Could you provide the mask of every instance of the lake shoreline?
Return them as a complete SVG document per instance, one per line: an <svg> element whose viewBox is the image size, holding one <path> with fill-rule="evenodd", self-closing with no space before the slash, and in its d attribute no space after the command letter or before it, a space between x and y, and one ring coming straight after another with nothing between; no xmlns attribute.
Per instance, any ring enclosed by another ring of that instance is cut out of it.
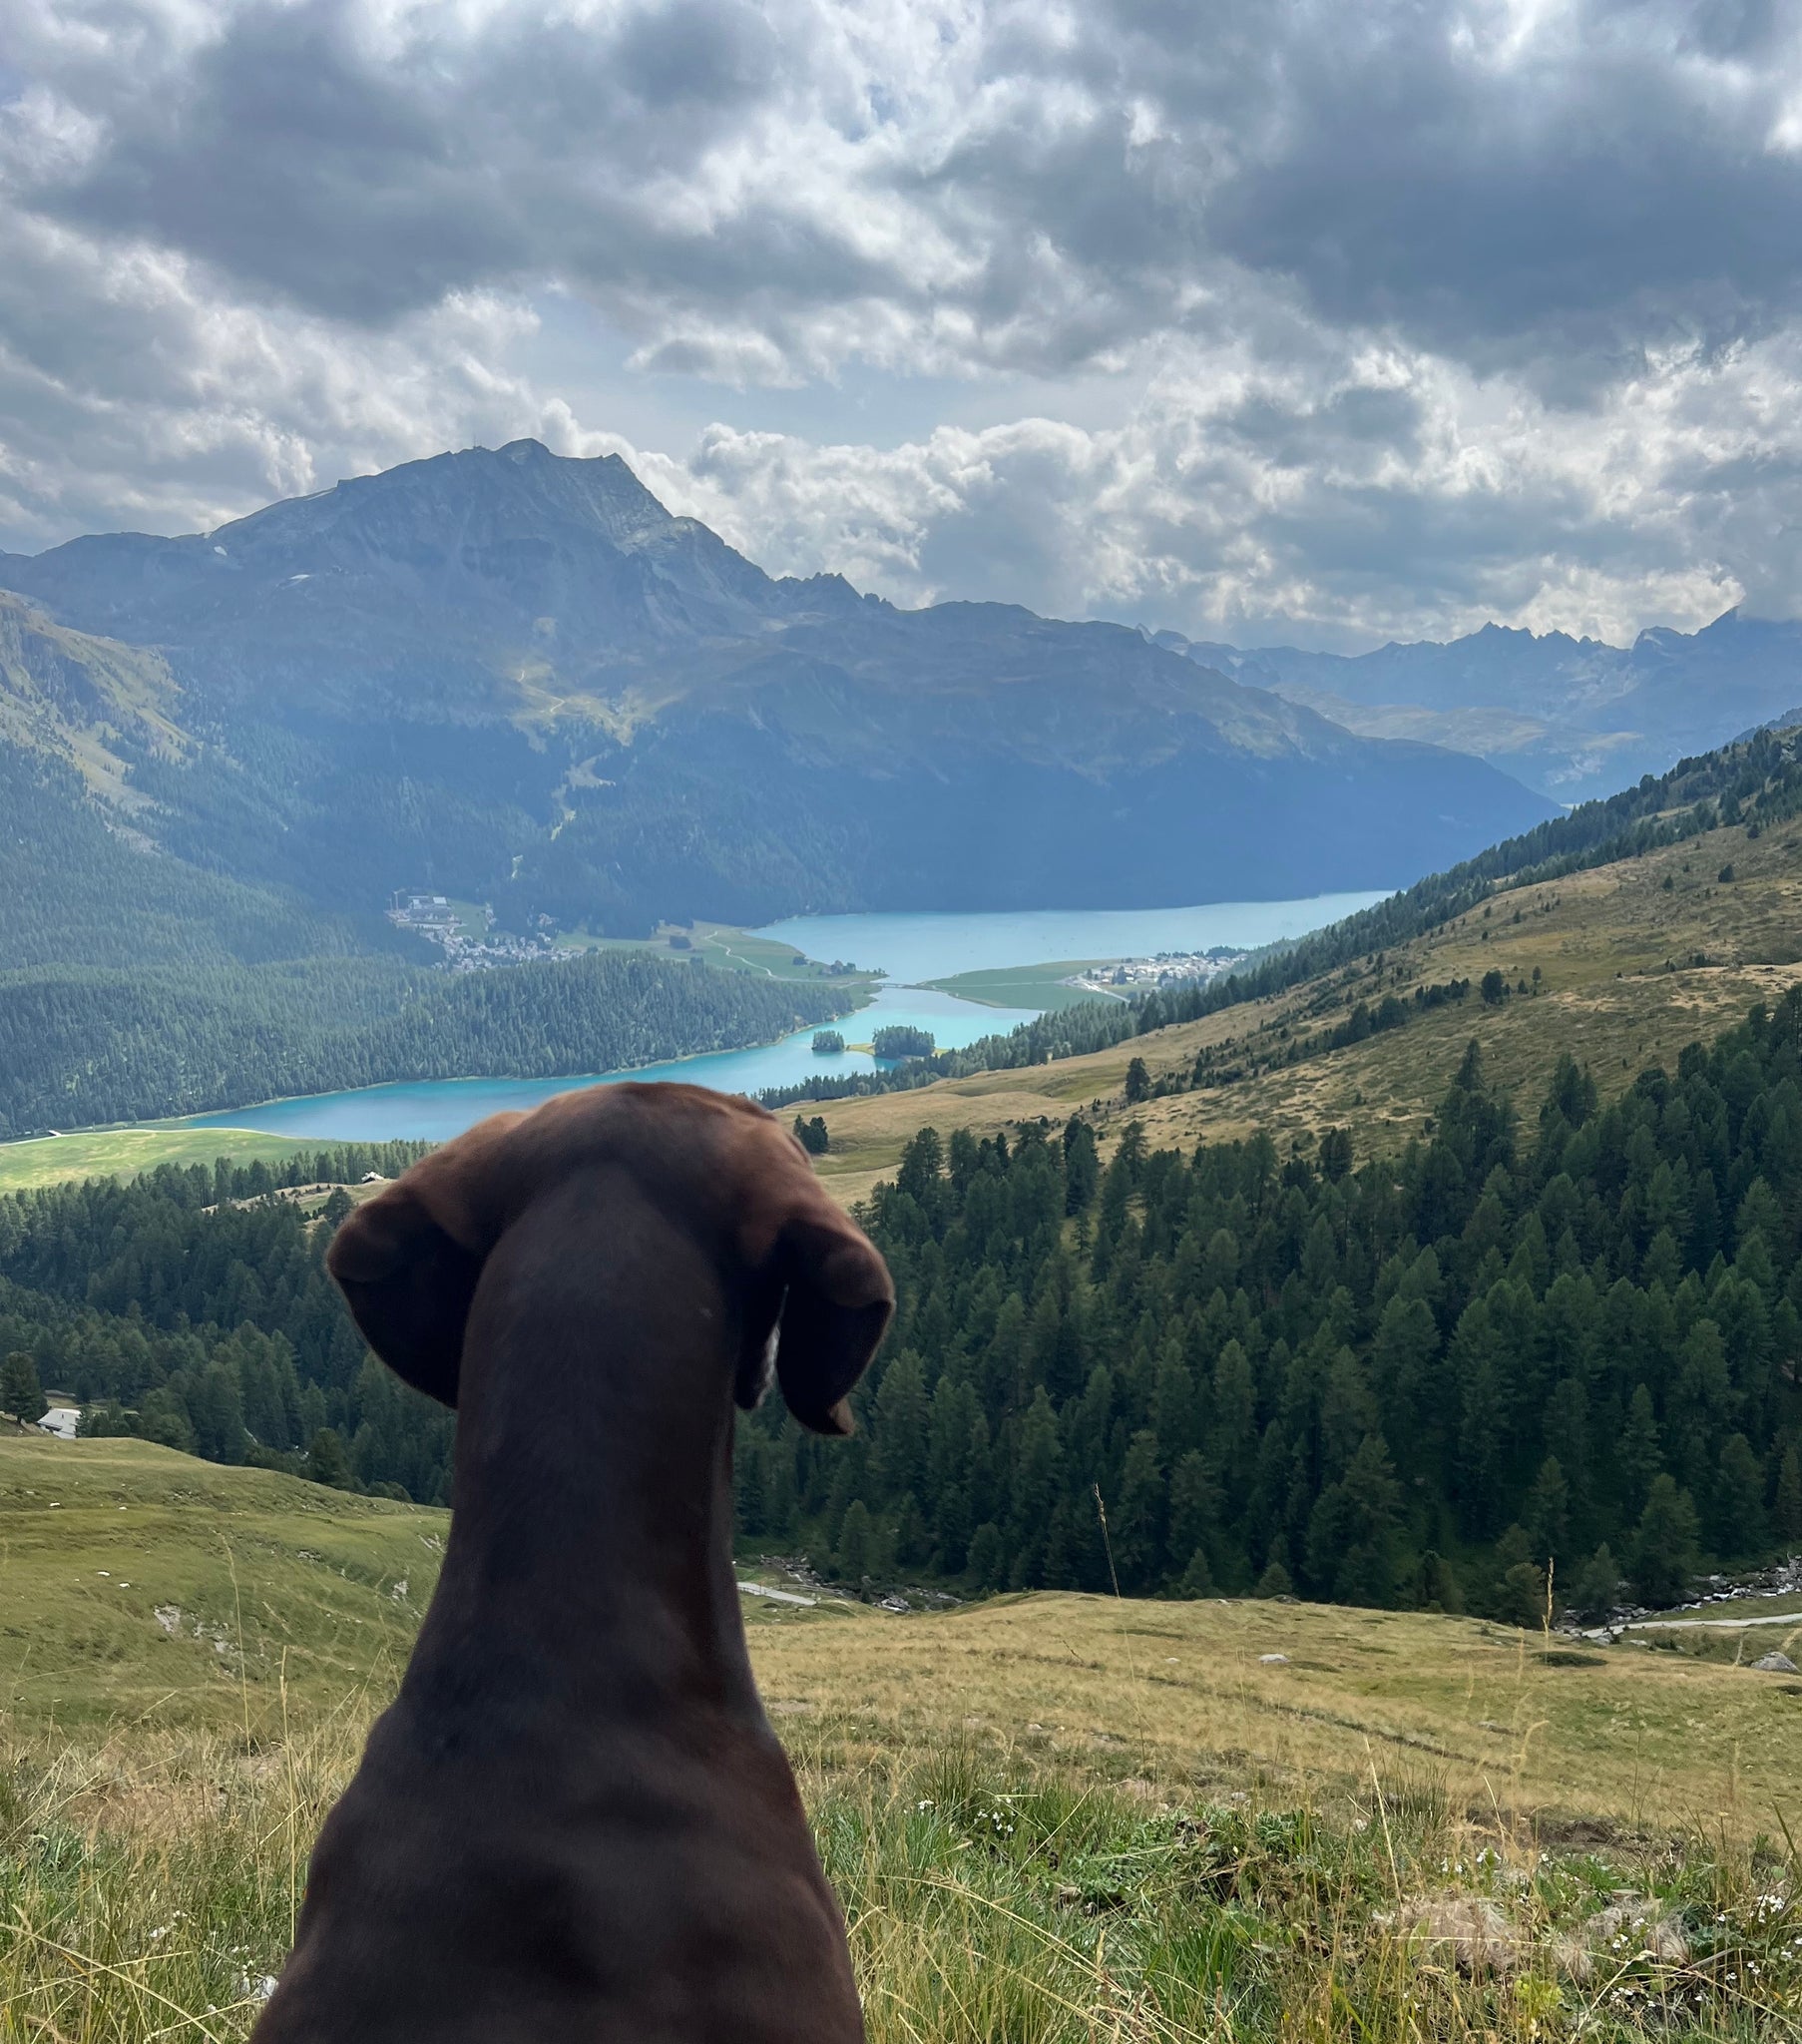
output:
<svg viewBox="0 0 1802 2044"><path fill-rule="evenodd" d="M1279 901L1199 904L1182 909L808 917L732 935L810 959L859 957L868 992L847 1011L867 1018L860 1035L892 1022L929 1032L940 1050L962 1050L989 1037L1002 1037L1053 1009L1104 1000L1108 990L1069 986L1069 975L1112 960L1234 946L1262 948L1291 941L1385 897L1362 892ZM562 1092L625 1081L692 1083L748 1095L791 1093L815 1078L849 1080L890 1070L896 1063L851 1046L821 1057L810 1049L815 1023L756 1043L597 1071L532 1075L464 1074L442 1079L388 1080L146 1122L94 1125L18 1142L86 1142L161 1134L187 1145L211 1133L248 1143L279 1139L296 1145L447 1140L495 1110L529 1109ZM708 926L717 948L723 926Z"/></svg>

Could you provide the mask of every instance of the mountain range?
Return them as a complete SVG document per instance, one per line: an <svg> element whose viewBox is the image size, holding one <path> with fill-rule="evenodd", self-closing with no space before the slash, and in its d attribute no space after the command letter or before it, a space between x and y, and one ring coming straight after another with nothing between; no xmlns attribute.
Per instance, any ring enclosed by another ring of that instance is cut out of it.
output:
<svg viewBox="0 0 1802 2044"><path fill-rule="evenodd" d="M1152 641L1245 684L1263 688L1362 735L1441 744L1481 758L1566 804L1612 790L1765 724L1793 722L1802 696L1802 624L1754 619L1732 609L1693 635L1654 627L1623 648L1555 631L1543 635L1491 625L1453 642L1392 643L1356 657L1279 646L1247 650L1160 632Z"/></svg>
<svg viewBox="0 0 1802 2044"><path fill-rule="evenodd" d="M566 459L529 440L426 459L272 507L204 535L84 537L34 557L0 554L0 744L79 772L115 839L333 915L369 916L395 888L415 886L492 901L502 922L636 934L662 918L750 922L801 910L1151 905L1400 883L1541 819L1552 803L1485 762L1436 746L1369 737L1126 626L1053 621L1012 606L961 602L903 611L832 576L772 579L697 521L671 515L619 458Z"/></svg>

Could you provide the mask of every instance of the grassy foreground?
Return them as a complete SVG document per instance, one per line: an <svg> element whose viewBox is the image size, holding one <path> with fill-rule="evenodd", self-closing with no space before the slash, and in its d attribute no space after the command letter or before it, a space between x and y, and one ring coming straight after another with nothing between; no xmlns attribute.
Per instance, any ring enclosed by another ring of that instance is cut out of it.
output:
<svg viewBox="0 0 1802 2044"><path fill-rule="evenodd" d="M1711 1659L1625 1648L1590 1654L1465 1620L1252 1603L1150 1604L1065 1596L1008 1598L937 1614L752 1606L747 1615L764 1694L793 1754L850 1929L876 2044L1086 2044L1194 2038L1789 2036L1802 2029L1802 1903L1786 1826L1802 1757L1802 1687ZM289 1938L309 1841L398 1672L436 1568L445 1515L195 1462L143 1443L0 1441L0 2040L92 2044L242 2038Z"/></svg>

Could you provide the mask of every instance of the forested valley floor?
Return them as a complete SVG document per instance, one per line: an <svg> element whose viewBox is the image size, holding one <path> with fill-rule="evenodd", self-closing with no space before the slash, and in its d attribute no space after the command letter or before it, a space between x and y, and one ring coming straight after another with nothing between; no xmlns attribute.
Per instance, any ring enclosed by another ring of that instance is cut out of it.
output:
<svg viewBox="0 0 1802 2044"><path fill-rule="evenodd" d="M922 1130L865 1217L897 1276L901 1313L858 1403L865 1424L849 1446L819 1447L770 1403L740 1429L740 1526L748 1540L798 1549L849 1582L935 1577L968 1590L1047 1588L1300 1593L1356 1603L1467 1608L1527 1623L1548 1598L1605 1607L1628 1585L1646 1602L1672 1601L1699 1563L1755 1563L1802 1534L1802 991L1608 1098L1569 1059L1526 1122L1468 1049L1426 1139L1396 1158L1361 1159L1343 1132L1328 1132L1314 1157L1280 1157L1268 1139L1153 1150L1130 1128L1104 1164L1084 1119L983 1140ZM282 1198L266 1165L50 1189L0 1201L0 1351L19 1349L87 1408L90 1431L130 1431L227 1463L255 1459L426 1501L446 1499L450 1417L398 1384L364 1352L322 1270L324 1244L349 1195ZM363 1153L295 1160L281 1176L316 1186L369 1168Z"/></svg>

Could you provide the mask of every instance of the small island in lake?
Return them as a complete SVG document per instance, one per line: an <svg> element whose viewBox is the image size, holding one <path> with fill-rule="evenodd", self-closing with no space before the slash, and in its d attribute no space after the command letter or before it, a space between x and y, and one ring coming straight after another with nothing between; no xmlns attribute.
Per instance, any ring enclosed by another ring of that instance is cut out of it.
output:
<svg viewBox="0 0 1802 2044"><path fill-rule="evenodd" d="M896 1061L934 1056L936 1049L935 1038L929 1031L908 1024L890 1024L877 1029L872 1040L873 1055L879 1060Z"/></svg>
<svg viewBox="0 0 1802 2044"><path fill-rule="evenodd" d="M817 1055L834 1055L842 1053L845 1048L845 1040L841 1032L835 1029L821 1029L814 1033L811 1043L812 1052Z"/></svg>

